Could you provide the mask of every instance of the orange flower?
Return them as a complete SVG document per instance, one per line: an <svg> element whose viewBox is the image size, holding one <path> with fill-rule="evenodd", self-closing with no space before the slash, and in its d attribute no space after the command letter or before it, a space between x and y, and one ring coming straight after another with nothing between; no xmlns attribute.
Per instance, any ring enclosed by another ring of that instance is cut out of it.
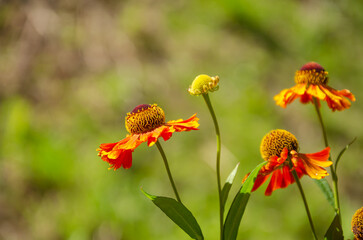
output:
<svg viewBox="0 0 363 240"><path fill-rule="evenodd" d="M186 120L179 119L165 123L165 115L163 110L155 104L150 105L148 104L143 104L134 108L132 112L127 114L125 121L126 130L130 133L126 137L118 142L101 144L97 150L102 159L110 164L110 168L116 170L122 166L123 168L127 169L131 167L132 163L132 152L142 143L147 141L148 147L152 146L161 136L166 141L171 137L174 132L178 132L194 130L198 130L197 127L199 126L198 119L195 113L193 116Z"/></svg>
<svg viewBox="0 0 363 240"><path fill-rule="evenodd" d="M296 72L295 77L296 85L291 88L282 90L281 92L274 97L276 104L284 108L296 99L299 98L301 103L306 103L310 102L313 103L313 96L319 101L320 100L326 101L328 105L333 111L337 110L340 111L349 108L351 104L349 100L355 101L355 97L350 91L346 89L342 90L337 90L328 86L328 74L322 66L317 63L313 62L309 62Z"/></svg>
<svg viewBox="0 0 363 240"><path fill-rule="evenodd" d="M270 182L265 192L266 197L267 196L271 195L274 190L281 188L285 188L289 185L295 182L289 166L289 159L291 159L292 165L300 179L303 175L307 175L315 179L321 179L328 175L327 171L322 167L328 167L333 163L326 160L329 158L330 148L328 147L319 152L311 154L305 154L297 152L299 148L297 140L293 134L285 130L278 129L269 132L262 140L260 150L262 158L268 162L259 172L253 187L252 191L256 190L272 175ZM247 178L248 174L244 177L244 181Z"/></svg>

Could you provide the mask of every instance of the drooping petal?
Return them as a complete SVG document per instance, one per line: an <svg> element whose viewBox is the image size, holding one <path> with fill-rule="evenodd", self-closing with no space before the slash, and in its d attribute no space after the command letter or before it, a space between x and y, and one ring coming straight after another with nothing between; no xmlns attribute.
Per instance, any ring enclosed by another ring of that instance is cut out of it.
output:
<svg viewBox="0 0 363 240"><path fill-rule="evenodd" d="M299 84L298 84L288 89L285 89L275 96L274 95L274 99L277 105L283 107L284 109L287 105L288 104L292 103L294 100L300 97L304 96L304 98L300 98L300 101L304 103L305 103L310 100L308 98L307 100L306 91L306 84L305 83Z"/></svg>
<svg viewBox="0 0 363 240"><path fill-rule="evenodd" d="M330 147L326 147L326 148L319 152L311 154L305 154L305 156L309 157L307 158L313 159L319 161L325 161L330 162L330 163L329 167L332 163L330 161L326 161L329 159L330 151Z"/></svg>
<svg viewBox="0 0 363 240"><path fill-rule="evenodd" d="M257 190L269 177L271 175L269 174L265 175L259 175L257 176L253 187L252 190L253 191ZM245 178L246 180L249 174L248 175L247 174Z"/></svg>
<svg viewBox="0 0 363 240"><path fill-rule="evenodd" d="M129 135L124 139L115 143L111 143L101 144L97 151L99 151L98 155L101 156L102 160L107 162L110 164L110 168L116 170L122 166L122 167L126 169L131 167L132 163L132 153L135 148L139 146L143 142L138 139L138 135Z"/></svg>
<svg viewBox="0 0 363 240"><path fill-rule="evenodd" d="M287 158L288 154L288 152L287 148L284 148L282 154L281 152L281 157L275 156L271 156L269 159L267 164L263 166L258 174L253 187L252 191L254 191L258 189L269 177L272 174L273 177L276 172L280 172L280 174L276 176L271 178L269 186L272 187L273 190L271 191L271 189L265 191L269 192L270 191L272 192L270 194L274 191L274 186L270 186L272 184L277 184L272 181L277 181L277 183L278 187L275 189L280 188L280 186L284 183L282 183L284 180L279 168L284 163ZM244 178L242 182L244 182L247 178L249 174L247 174Z"/></svg>
<svg viewBox="0 0 363 240"><path fill-rule="evenodd" d="M310 84L307 90L307 94L308 94L321 100L325 100L326 94L320 89L318 85Z"/></svg>
<svg viewBox="0 0 363 240"><path fill-rule="evenodd" d="M199 119L200 118L196 117L196 113L189 118L190 119L182 120L183 119L173 120L168 122L164 125L172 127L177 132L195 130L199 130L198 128L200 124L198 123Z"/></svg>
<svg viewBox="0 0 363 240"><path fill-rule="evenodd" d="M354 96L349 90L345 89L340 91L336 90L335 89L328 86L320 86L320 87L326 94L327 95L326 100L329 107L330 108L334 111L336 110L340 111L348 108L352 105L348 99L352 100L350 101L355 101L355 97Z"/></svg>
<svg viewBox="0 0 363 240"><path fill-rule="evenodd" d="M282 178L282 174L281 169L276 169L272 174L272 176L269 184L267 188L266 189L265 194L266 196L270 196L274 190L281 188Z"/></svg>
<svg viewBox="0 0 363 240"><path fill-rule="evenodd" d="M293 175L292 175L290 170L288 166L284 166L282 169L283 180L281 184L281 188L285 188L289 185L294 183L295 181Z"/></svg>
<svg viewBox="0 0 363 240"><path fill-rule="evenodd" d="M298 153L297 158L298 161L301 161L304 166L304 168L306 172L311 178L318 179L324 178L324 177L329 175L328 172L322 167L327 167L331 165L333 163L330 161L328 161L330 149L329 147L328 147L323 150L319 152L312 154L306 154Z"/></svg>

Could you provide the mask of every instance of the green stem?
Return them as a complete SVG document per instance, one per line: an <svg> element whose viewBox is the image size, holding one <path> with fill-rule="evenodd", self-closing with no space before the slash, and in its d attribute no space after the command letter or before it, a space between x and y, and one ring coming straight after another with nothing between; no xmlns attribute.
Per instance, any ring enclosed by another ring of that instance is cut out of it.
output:
<svg viewBox="0 0 363 240"><path fill-rule="evenodd" d="M223 229L224 209L224 205L222 202L221 178L220 175L220 165L221 145L221 141L219 127L218 122L211 103L208 93L206 94L202 94L203 97L207 105L213 120L215 128L216 133L217 145L216 167L217 181L219 198L220 212L220 239L223 240L224 236L223 233Z"/></svg>
<svg viewBox="0 0 363 240"><path fill-rule="evenodd" d="M335 210L336 212L339 216L340 223L342 223L341 216L340 208L340 204L338 190L338 180L336 172L334 166L334 164L333 163L330 167L331 172L332 176L334 193ZM314 104L318 117L322 131L325 145L325 147L328 147L329 146L327 138L327 136L321 113L319 107L317 99L314 96L313 98ZM329 159L331 162L331 158L329 155Z"/></svg>
<svg viewBox="0 0 363 240"><path fill-rule="evenodd" d="M180 198L173 179L168 163L166 156L160 143L158 142L160 141L156 141L156 145L159 151L162 156L167 173L171 184L176 197L179 203L180 202L181 204L181 200Z"/></svg>
<svg viewBox="0 0 363 240"><path fill-rule="evenodd" d="M318 239L316 233L313 222L310 212L305 195L300 181L298 176L293 166L291 159L289 157L289 165L293 176L296 182L302 197L304 204L305 208L309 221L312 232L315 240L317 240Z"/></svg>

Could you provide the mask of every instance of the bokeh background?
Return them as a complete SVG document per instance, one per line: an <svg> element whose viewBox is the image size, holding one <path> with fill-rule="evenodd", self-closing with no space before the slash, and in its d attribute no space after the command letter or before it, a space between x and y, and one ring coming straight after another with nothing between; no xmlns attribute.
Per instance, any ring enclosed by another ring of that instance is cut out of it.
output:
<svg viewBox="0 0 363 240"><path fill-rule="evenodd" d="M162 142L183 201L192 211L202 227L206 239L218 239L218 206L215 175L215 153L216 147L213 123L202 98L188 95L187 90L195 76L202 73L220 76L220 89L210 96L219 120L222 136L222 179L226 178L236 164L241 164L227 207L231 202L244 175L262 161L259 152L259 145L263 136L272 129L283 128L295 134L299 141L301 152L310 153L320 151L324 146L314 107L296 102L283 109L275 105L272 97L283 89L294 85L294 72L309 60L319 62L329 73L331 86L338 89L349 88L358 99L349 110L333 113L324 103L321 109L326 124L334 158L345 145L357 136L356 141L343 157L338 170L345 237L351 240L350 223L354 211L363 206L363 172L362 167L363 143L362 110L363 88L363 2L358 0L313 1L305 0L260 1L248 0L175 1L147 0L76 0L49 1L33 0L2 1L0 8L0 239L59 239L82 240L120 239L127 240L150 239L188 239L187 235L174 224L141 193L140 187L154 195L173 196L160 155L155 147L140 146L133 154L134 161L131 169L112 171L97 155L96 148L102 143L118 141L125 136L124 116L138 104L157 103L165 110L167 120L187 118L196 112L200 119L200 130L176 134L167 142ZM268 197L264 196L265 185L252 194L240 227L239 239L312 239L301 197L295 184ZM315 183L306 176L302 180L319 237L323 236L333 218L333 210Z"/></svg>

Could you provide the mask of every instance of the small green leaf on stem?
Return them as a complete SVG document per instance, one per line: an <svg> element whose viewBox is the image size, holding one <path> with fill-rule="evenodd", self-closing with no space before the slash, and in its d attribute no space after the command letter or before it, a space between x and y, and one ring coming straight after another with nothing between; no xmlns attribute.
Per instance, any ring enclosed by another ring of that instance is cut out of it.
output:
<svg viewBox="0 0 363 240"><path fill-rule="evenodd" d="M146 193L142 188L141 190L146 197L147 197L158 207L176 224L183 230L193 239L200 240L204 239L201 229L195 218L189 210L181 203L171 198L156 196Z"/></svg>
<svg viewBox="0 0 363 240"><path fill-rule="evenodd" d="M345 151L349 148L350 145L354 143L357 138L355 137L351 142L342 149L337 158L335 164L335 174L337 171L337 167L338 163L340 160Z"/></svg>
<svg viewBox="0 0 363 240"><path fill-rule="evenodd" d="M343 240L344 238L342 228L340 224L339 216L340 215L336 214L331 224L324 237L324 240Z"/></svg>
<svg viewBox="0 0 363 240"><path fill-rule="evenodd" d="M327 200L331 206L335 209L334 195L331 187L328 182L325 178L323 178L319 180L318 179L314 179L314 181L319 187L324 194Z"/></svg>
<svg viewBox="0 0 363 240"><path fill-rule="evenodd" d="M239 226L241 221L247 204L256 178L260 170L267 162L263 162L256 167L250 174L235 197L230 208L224 224L224 240L235 240L237 237Z"/></svg>
<svg viewBox="0 0 363 240"><path fill-rule="evenodd" d="M222 189L222 203L224 207L225 205L225 204L228 198L228 195L234 180L236 174L239 166L239 162L229 175Z"/></svg>

